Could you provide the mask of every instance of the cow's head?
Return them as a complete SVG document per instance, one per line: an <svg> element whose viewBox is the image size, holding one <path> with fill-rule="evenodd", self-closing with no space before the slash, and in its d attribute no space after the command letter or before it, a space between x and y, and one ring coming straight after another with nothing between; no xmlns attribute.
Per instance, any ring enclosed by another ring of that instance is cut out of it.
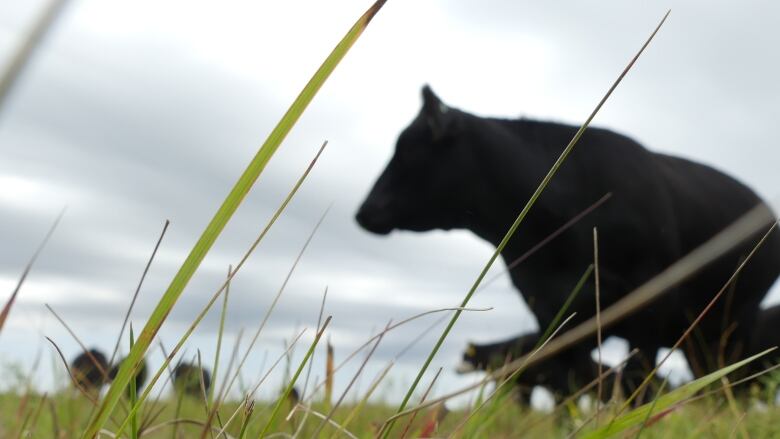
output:
<svg viewBox="0 0 780 439"><path fill-rule="evenodd" d="M469 197L463 192L468 190L467 183L472 165L470 156L471 152L463 135L463 125L469 115L445 105L427 85L422 88L423 106L417 117L399 136L394 154L386 168L378 179L356 215L357 222L368 231L379 234L386 234L395 229L418 231L463 227L463 217L468 209L463 202Z"/></svg>

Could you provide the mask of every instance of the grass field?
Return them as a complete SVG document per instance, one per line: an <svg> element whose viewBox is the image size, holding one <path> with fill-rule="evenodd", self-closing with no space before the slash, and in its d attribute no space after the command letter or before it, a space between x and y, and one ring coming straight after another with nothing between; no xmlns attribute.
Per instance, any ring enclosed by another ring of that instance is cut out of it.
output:
<svg viewBox="0 0 780 439"><path fill-rule="evenodd" d="M566 437L572 435L586 435L594 426L592 411L584 411L572 402L551 414L532 410L508 401L488 410L485 415L462 427L461 423L468 414L468 410L456 410L442 414L439 408L424 411L409 425L403 421L393 436L420 437L423 431L433 431L433 437L480 437L503 438L528 437ZM667 438L687 437L694 438L727 438L732 437L771 438L780 437L779 408L766 406L753 399L740 402L735 410L721 394L695 401L658 418L652 415L646 427L627 430L622 437ZM27 395L23 397L12 392L0 395L0 436L5 438L26 437L49 437L64 438L79 437L86 426L94 406L71 388L53 395ZM340 432L337 426L343 424L355 407L353 403L339 407L333 415L333 424L322 428L320 415L328 411L322 403L315 403L311 408L316 414L296 411L289 421L279 421L271 437L310 437L319 430L318 437L375 437L384 419L393 414L396 406L372 402L361 409L359 415L350 420L346 429ZM206 416L204 402L185 397L180 403L174 396L144 407L139 422L143 436L151 438L201 437ZM228 402L221 406L218 417L213 423L213 436L238 408L238 420L229 425L225 432L231 437L240 437L245 413L239 402ZM243 437L257 437L269 417L272 407L266 403L256 402ZM602 411L600 425L607 424L614 409L614 405ZM434 419L442 419L434 430L426 430ZM291 411L292 405L286 403L282 409L285 416ZM109 421L109 431L113 422Z"/></svg>

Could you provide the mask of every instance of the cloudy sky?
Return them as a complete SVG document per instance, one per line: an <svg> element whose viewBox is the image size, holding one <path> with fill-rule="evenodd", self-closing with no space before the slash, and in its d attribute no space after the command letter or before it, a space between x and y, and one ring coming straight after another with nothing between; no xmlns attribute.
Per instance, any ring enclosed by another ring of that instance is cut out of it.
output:
<svg viewBox="0 0 780 439"><path fill-rule="evenodd" d="M359 229L352 218L357 206L389 158L397 134L418 112L421 86L428 82L448 104L481 115L541 118L580 124L669 7L674 8L667 24L596 119L596 124L629 134L652 149L692 158L730 172L770 200L778 197L776 123L780 98L780 65L775 58L780 6L764 0L629 3L613 0L590 4L568 0L551 5L499 0L389 1L317 96L243 204L191 282L161 332L162 342L172 345L248 247L325 139L330 145L293 203L234 281L228 311L228 346L242 328L253 333L315 223L329 205L333 206L302 259L247 366L247 380L259 375L264 355L274 359L297 330L315 325L323 290L328 287L326 313L334 316L329 335L340 358L386 324L426 310L457 305L493 250L466 232L398 233L378 238ZM50 335L70 357L79 347L43 306L50 303L86 344L110 351L131 295L166 218L172 221L131 319L139 329L200 233L267 134L327 53L370 2L366 0L257 2L241 1L80 0L69 3L0 111L0 302L13 288L23 268L58 212L67 205L64 219L30 276L0 340L0 362L28 367L41 351L40 386L52 385L51 347L42 338ZM535 328L535 322L505 276L474 298L473 307L495 307L491 312L464 314L432 366L445 368L438 392L455 388L474 379L455 376L453 371L466 340L491 341ZM43 1L0 1L0 61L6 61L43 6ZM435 315L404 326L383 341L369 367L365 382L436 321ZM392 398L410 381L442 328L441 324L397 361L388 395ZM206 358L213 358L217 313L213 311L187 346L188 357L200 348ZM312 375L323 375L319 356ZM150 359L160 362L156 347Z"/></svg>

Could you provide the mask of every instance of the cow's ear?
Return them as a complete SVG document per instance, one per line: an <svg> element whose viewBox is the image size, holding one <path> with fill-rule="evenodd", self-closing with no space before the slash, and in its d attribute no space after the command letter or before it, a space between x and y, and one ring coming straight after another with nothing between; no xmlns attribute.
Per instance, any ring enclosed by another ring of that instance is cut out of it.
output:
<svg viewBox="0 0 780 439"><path fill-rule="evenodd" d="M442 138L449 127L452 117L451 109L439 99L428 85L424 85L422 89L423 107L422 112L431 130L434 141Z"/></svg>

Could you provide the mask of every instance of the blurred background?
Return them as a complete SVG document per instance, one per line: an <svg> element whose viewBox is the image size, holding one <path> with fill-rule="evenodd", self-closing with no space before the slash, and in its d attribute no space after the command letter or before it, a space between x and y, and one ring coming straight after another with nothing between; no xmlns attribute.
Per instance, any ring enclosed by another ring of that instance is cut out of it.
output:
<svg viewBox="0 0 780 439"><path fill-rule="evenodd" d="M249 160L316 68L370 1L149 1L69 0L0 109L0 302L4 303L56 215L67 205L63 220L26 281L0 339L0 369L26 371L41 356L35 386L52 390L65 371L44 336L52 337L69 359L79 351L78 345L43 305L49 303L88 346L111 352L135 287L166 219L172 221L130 319L139 331L187 253ZM383 238L359 230L352 216L391 155L396 136L419 111L421 86L427 82L449 105L481 115L537 118L581 124L672 3L600 2L596 5L569 0L550 5L506 0L413 2L390 0L314 100L270 164L185 291L158 337L170 348L244 253L326 138L330 144L296 198L232 284L223 354L227 357L240 329L253 334L315 223L331 203L331 209L296 270L244 370L243 379L252 384L298 330L309 328L292 360L300 359L313 336L323 292L328 287L325 313L334 317L328 332L338 361L386 325L423 311L458 305L493 249L467 232L395 233ZM675 5L668 22L593 123L628 134L651 149L692 158L729 172L772 201L778 196L776 122L780 100L780 64L776 56L778 3L750 0L738 3L693 1ZM471 307L493 307L492 311L463 314L429 371L444 367L436 388L440 394L479 379L453 373L467 341L493 341L535 329L537 324L505 275L474 297ZM435 314L399 328L383 340L358 385L358 392L391 360L397 360L381 397L399 401L444 325L425 333L438 318ZM0 64L6 65L47 2L2 0L0 4ZM184 357L190 361L199 348L205 358L214 358L219 311L216 306L188 343ZM337 395L359 365L360 356L335 378ZM281 368L261 390L265 398L277 392L283 376ZM620 357L626 346L611 339L608 350L611 361ZM317 351L313 376L324 375L324 351ZM678 356L669 369L678 380L687 374ZM0 389L14 386L15 373L1 373ZM154 344L148 360L158 366L163 356ZM780 299L776 289L765 302ZM420 341L398 356L419 335ZM502 262L491 273L502 273Z"/></svg>

